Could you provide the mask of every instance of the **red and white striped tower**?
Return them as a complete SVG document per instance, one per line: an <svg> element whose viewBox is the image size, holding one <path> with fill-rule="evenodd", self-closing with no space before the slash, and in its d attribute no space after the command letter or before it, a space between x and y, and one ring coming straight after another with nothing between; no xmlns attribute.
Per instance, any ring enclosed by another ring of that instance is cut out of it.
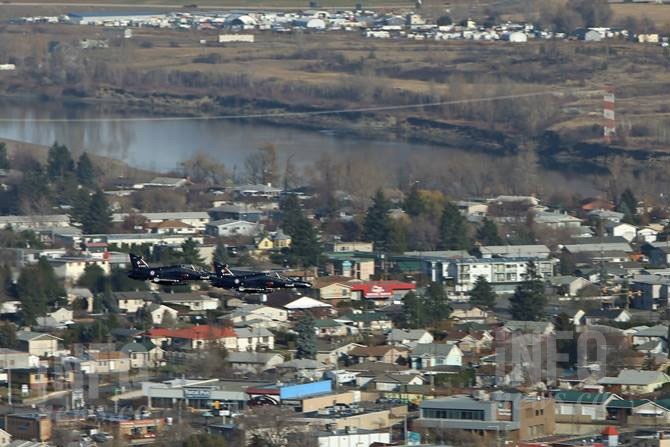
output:
<svg viewBox="0 0 670 447"><path fill-rule="evenodd" d="M606 86L603 102L603 114L604 122L603 131L604 139L607 144L611 144L612 139L616 137L615 106L615 101L614 88L611 86Z"/></svg>

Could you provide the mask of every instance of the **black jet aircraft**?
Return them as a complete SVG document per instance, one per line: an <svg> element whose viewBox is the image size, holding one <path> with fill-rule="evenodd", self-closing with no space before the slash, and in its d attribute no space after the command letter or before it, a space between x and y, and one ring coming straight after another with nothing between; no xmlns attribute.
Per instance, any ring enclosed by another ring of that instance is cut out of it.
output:
<svg viewBox="0 0 670 447"><path fill-rule="evenodd" d="M277 272L262 272L236 271L229 269L227 265L223 265L218 263L214 263L215 273L211 278L211 284L216 287L235 290L239 292L248 293L263 293L282 288L311 288L311 284L307 282L297 280L281 275Z"/></svg>
<svg viewBox="0 0 670 447"><path fill-rule="evenodd" d="M163 285L179 285L184 284L189 281L195 281L208 280L210 277L210 273L196 266L188 264L186 265L179 265L155 267L150 267L141 256L130 254L130 258L132 270L128 272L128 277L136 280L149 281Z"/></svg>

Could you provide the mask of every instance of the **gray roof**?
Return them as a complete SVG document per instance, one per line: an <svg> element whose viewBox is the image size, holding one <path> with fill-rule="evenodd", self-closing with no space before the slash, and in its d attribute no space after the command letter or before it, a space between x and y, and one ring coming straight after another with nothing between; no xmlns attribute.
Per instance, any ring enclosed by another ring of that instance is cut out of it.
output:
<svg viewBox="0 0 670 447"><path fill-rule="evenodd" d="M510 257L514 256L525 257L542 255L547 257L552 252L546 245L538 244L534 245L510 245L484 246L480 247L480 251L483 255Z"/></svg>
<svg viewBox="0 0 670 447"><path fill-rule="evenodd" d="M234 330L238 338L262 337L268 337L274 335L272 332L265 328L255 328L253 329L245 327L240 328L235 328Z"/></svg>
<svg viewBox="0 0 670 447"><path fill-rule="evenodd" d="M40 337L49 337L55 339L62 340L55 336L48 333L43 333L27 331L17 331L17 339L21 341L30 341L36 339Z"/></svg>
<svg viewBox="0 0 670 447"><path fill-rule="evenodd" d="M235 205L223 205L216 207L212 208L208 211L213 212L239 213L249 213L262 214L263 211L256 209L248 207Z"/></svg>
<svg viewBox="0 0 670 447"><path fill-rule="evenodd" d="M661 337L665 338L668 334L668 326L664 325L658 325L644 329L639 330L634 336L639 337Z"/></svg>
<svg viewBox="0 0 670 447"><path fill-rule="evenodd" d="M581 238L584 240L576 240L569 244L564 245L565 249L572 253L588 252L611 251L619 251L627 253L633 252L629 243L622 237L593 237L591 238Z"/></svg>
<svg viewBox="0 0 670 447"><path fill-rule="evenodd" d="M290 361L284 362L278 365L277 364L277 368L294 369L298 370L305 369L318 369L325 368L325 364L321 362L315 360L309 359L295 359Z"/></svg>
<svg viewBox="0 0 670 447"><path fill-rule="evenodd" d="M281 357L281 355L276 353L250 352L239 352L233 351L229 352L226 360L231 363L259 364L263 365L268 363L269 361L278 356Z"/></svg>
<svg viewBox="0 0 670 447"><path fill-rule="evenodd" d="M449 355L453 349L457 347L455 343L439 344L441 343L428 343L426 344L418 344L411 352L411 356L422 356L426 355L445 356Z"/></svg>
<svg viewBox="0 0 670 447"><path fill-rule="evenodd" d="M643 386L656 383L665 383L670 382L670 377L664 373L657 371L647 371L627 370L627 369L619 372L618 377L604 377L598 381L599 384L624 385Z"/></svg>
<svg viewBox="0 0 670 447"><path fill-rule="evenodd" d="M427 333L427 331L423 329L412 329L408 330L396 329L392 329L389 333L387 337L388 341L396 341L400 342L406 340L415 341L419 339Z"/></svg>
<svg viewBox="0 0 670 447"><path fill-rule="evenodd" d="M548 322L523 321L511 320L505 323L504 327L512 331L530 332L537 333L542 333L548 330L549 327L553 327L552 323Z"/></svg>

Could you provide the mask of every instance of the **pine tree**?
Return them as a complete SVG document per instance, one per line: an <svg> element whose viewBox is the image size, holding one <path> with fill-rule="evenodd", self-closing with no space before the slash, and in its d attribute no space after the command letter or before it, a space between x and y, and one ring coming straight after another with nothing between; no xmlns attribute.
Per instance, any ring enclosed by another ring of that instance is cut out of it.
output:
<svg viewBox="0 0 670 447"><path fill-rule="evenodd" d="M473 288L470 292L470 303L477 306L487 309L491 309L495 305L496 297L494 290L484 276L479 276L477 279Z"/></svg>
<svg viewBox="0 0 670 447"><path fill-rule="evenodd" d="M363 227L363 236L366 241L374 242L375 250L382 251L386 251L391 231L391 221L388 213L390 209L390 204L386 198L381 188L375 194L372 205L368 208Z"/></svg>
<svg viewBox="0 0 670 447"><path fill-rule="evenodd" d="M540 277L537 272L535 264L531 260L527 266L526 278L516 289L514 294L510 299L512 317L516 320L529 321L539 321L544 315L544 309L547 300L545 294L544 285Z"/></svg>
<svg viewBox="0 0 670 447"><path fill-rule="evenodd" d="M182 252L181 254L182 260L185 264L202 265L204 264L204 259L201 257L197 242L191 238L189 238L181 244L181 248Z"/></svg>
<svg viewBox="0 0 670 447"><path fill-rule="evenodd" d="M17 348L18 341L17 338L17 332L16 327L13 323L9 322L2 322L0 325L0 347L13 349Z"/></svg>
<svg viewBox="0 0 670 447"><path fill-rule="evenodd" d="M497 226L495 222L485 217L482 222L482 225L478 228L476 237L479 242L484 246L495 245L502 245L503 243L502 239L499 234Z"/></svg>
<svg viewBox="0 0 670 447"><path fill-rule="evenodd" d="M389 252L394 253L404 253L407 249L407 227L405 223L400 220L391 221L388 244L387 248Z"/></svg>
<svg viewBox="0 0 670 447"><path fill-rule="evenodd" d="M424 299L413 291L409 291L403 298L403 306L402 325L407 328L414 329L425 327L425 306Z"/></svg>
<svg viewBox="0 0 670 447"><path fill-rule="evenodd" d="M471 244L468 238L467 229L467 225L465 219L460 213L456 205L452 203L447 203L442 214L440 228L441 248L445 250L468 250Z"/></svg>
<svg viewBox="0 0 670 447"><path fill-rule="evenodd" d="M104 234L108 232L111 227L112 221L112 214L105 196L102 190L97 190L90 199L88 210L85 214L82 220L82 230L87 234Z"/></svg>
<svg viewBox="0 0 670 447"><path fill-rule="evenodd" d="M90 206L91 197L89 193L84 189L79 189L72 198L71 201L70 218L74 221L82 224L87 218Z"/></svg>
<svg viewBox="0 0 670 447"><path fill-rule="evenodd" d="M439 323L449 318L452 310L450 306L444 286L441 283L433 282L427 286L425 301L427 318L432 324Z"/></svg>
<svg viewBox="0 0 670 447"><path fill-rule="evenodd" d="M403 206L404 211L409 215L413 217L420 215L424 210L423 202L421 196L420 191L418 187L418 183L414 182L412 186L409 193L405 199Z"/></svg>
<svg viewBox="0 0 670 447"><path fill-rule="evenodd" d="M229 255L228 250L222 239L218 239L216 247L213 256L214 261L220 264L228 264L229 260Z"/></svg>
<svg viewBox="0 0 670 447"><path fill-rule="evenodd" d="M90 264L85 267L84 272L80 277L77 283L80 286L86 288L95 294L103 292L107 283L107 279L102 268L96 264Z"/></svg>
<svg viewBox="0 0 670 447"><path fill-rule="evenodd" d="M61 282L57 278L53 269L46 258L42 257L37 263L23 268L17 282L17 294L22 303L22 311L21 315L24 322L30 324L34 323L36 317L41 316L45 314L50 304L54 305L59 303L65 295L65 291Z"/></svg>
<svg viewBox="0 0 670 447"><path fill-rule="evenodd" d="M10 163L9 161L7 148L5 143L4 142L0 142L0 169L1 169L5 170L10 169Z"/></svg>
<svg viewBox="0 0 670 447"><path fill-rule="evenodd" d="M633 225L637 223L637 207L638 203L637 199L634 195L630 188L626 188L620 197L617 206L617 210L625 215L623 216L622 222L628 223Z"/></svg>
<svg viewBox="0 0 670 447"><path fill-rule="evenodd" d="M55 142L49 149L47 163L47 173L49 178L53 180L63 178L69 173L74 172L74 163L69 150L66 146Z"/></svg>
<svg viewBox="0 0 670 447"><path fill-rule="evenodd" d="M291 237L291 245L286 253L288 263L292 265L312 266L317 265L322 251L318 234L312 223L304 213L298 199L295 195L291 195L283 201L281 206L282 218L282 228L285 233Z"/></svg>
<svg viewBox="0 0 670 447"><path fill-rule="evenodd" d="M77 162L76 171L76 175L78 180L80 184L91 188L96 185L96 174L95 169L91 160L87 153L83 152L79 158Z"/></svg>
<svg viewBox="0 0 670 447"><path fill-rule="evenodd" d="M307 311L299 320L296 326L297 335L296 342L296 358L301 359L315 359L317 351L316 342L315 322L313 316Z"/></svg>

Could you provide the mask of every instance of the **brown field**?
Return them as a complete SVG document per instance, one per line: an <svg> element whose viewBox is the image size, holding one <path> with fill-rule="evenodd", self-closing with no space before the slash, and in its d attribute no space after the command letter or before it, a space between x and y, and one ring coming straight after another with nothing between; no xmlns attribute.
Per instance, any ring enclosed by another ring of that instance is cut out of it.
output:
<svg viewBox="0 0 670 447"><path fill-rule="evenodd" d="M623 18L629 16L633 17L639 20L646 18L651 19L657 27L666 30L670 30L670 5L666 4L655 4L651 3L643 4L636 4L628 3L626 4L612 4L611 7L616 19Z"/></svg>

